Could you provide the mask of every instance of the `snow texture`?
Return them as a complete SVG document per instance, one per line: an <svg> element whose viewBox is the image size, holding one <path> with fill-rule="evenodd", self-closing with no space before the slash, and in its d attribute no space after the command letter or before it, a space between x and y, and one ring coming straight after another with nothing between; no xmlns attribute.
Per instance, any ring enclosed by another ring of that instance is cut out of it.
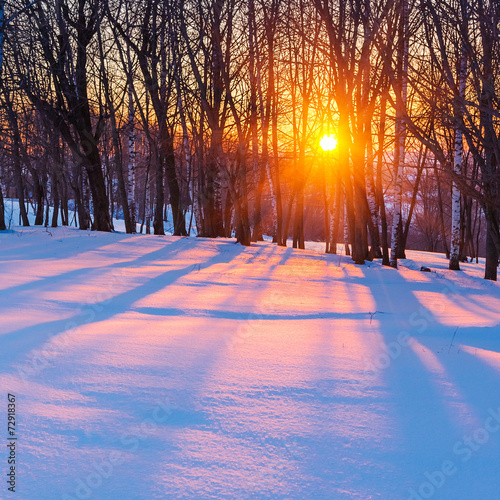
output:
<svg viewBox="0 0 500 500"><path fill-rule="evenodd" d="M10 495L3 479L0 498L35 499L241 499L245 498L338 499L500 499L500 329L500 291L497 283L482 280L483 265L463 264L460 272L449 271L443 255L408 251L410 259L401 261L398 270L382 267L378 262L356 267L348 257L322 254L323 245L312 244L304 251L278 247L267 242L245 248L229 240L95 233L68 228L16 228L0 235L0 385L6 422L8 392L17 395L18 441L17 492ZM5 458L0 469L4 478L7 467ZM433 269L431 273L420 272L421 265Z"/></svg>

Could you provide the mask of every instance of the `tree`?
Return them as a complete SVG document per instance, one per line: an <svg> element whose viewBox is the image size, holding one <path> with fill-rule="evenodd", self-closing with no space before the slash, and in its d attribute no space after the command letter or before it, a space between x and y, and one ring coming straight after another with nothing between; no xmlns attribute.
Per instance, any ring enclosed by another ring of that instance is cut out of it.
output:
<svg viewBox="0 0 500 500"><path fill-rule="evenodd" d="M403 181L403 171L405 163L405 155L406 125L403 119L407 112L407 95L408 77L407 79L409 52L408 41L409 29L408 25L409 21L408 0L401 0L400 9L399 32L397 55L397 66L395 83L396 105L395 140L394 169L394 200L393 217L391 235L391 250L390 263L391 267L397 268L397 262L400 249L400 243L399 232L402 226L402 217L401 212Z"/></svg>
<svg viewBox="0 0 500 500"><path fill-rule="evenodd" d="M53 5L45 0L40 0L25 11L30 14L26 24L18 29L33 40L27 45L34 50L26 51L24 44L25 40L17 35L12 41L21 88L35 106L53 125L59 132L69 147L76 163L86 171L93 200L94 228L103 231L110 231L112 227L108 209L108 201L100 159L99 142L102 131L103 117L93 127L93 115L89 92L88 57L100 26L103 13L101 0L78 0L75 10L71 11L66 1L62 0Z"/></svg>
<svg viewBox="0 0 500 500"><path fill-rule="evenodd" d="M164 178L166 178L172 209L175 235L186 236L186 230L180 190L176 169L171 104L175 99L174 91L175 87L174 70L178 62L178 54L166 49L175 46L172 37L172 30L176 28L175 24L177 6L174 2L159 0L148 1L135 2L134 7L127 1L125 5L126 9L135 9L129 16L135 21L137 28L130 35L120 21L120 4L115 10L108 9L108 15L115 30L127 44L136 56L141 70L145 88L149 96L155 113L158 126L158 153L155 164L156 206L153 226L155 234L164 234L163 221L164 197ZM124 71L129 71L125 66Z"/></svg>

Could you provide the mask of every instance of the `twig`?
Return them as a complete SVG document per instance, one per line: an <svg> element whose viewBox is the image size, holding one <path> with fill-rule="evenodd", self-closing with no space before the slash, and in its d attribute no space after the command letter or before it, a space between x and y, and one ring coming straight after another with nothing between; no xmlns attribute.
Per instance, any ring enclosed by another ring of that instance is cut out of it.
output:
<svg viewBox="0 0 500 500"><path fill-rule="evenodd" d="M458 325L453 335L451 343L449 347L448 354L449 354L455 338L457 332L459 328Z"/></svg>
<svg viewBox="0 0 500 500"><path fill-rule="evenodd" d="M375 315L375 314L379 313L377 314L387 314L386 312L378 311L374 311L376 312L371 313L373 312L368 312L368 313L370 316L370 325L372 322L372 320Z"/></svg>

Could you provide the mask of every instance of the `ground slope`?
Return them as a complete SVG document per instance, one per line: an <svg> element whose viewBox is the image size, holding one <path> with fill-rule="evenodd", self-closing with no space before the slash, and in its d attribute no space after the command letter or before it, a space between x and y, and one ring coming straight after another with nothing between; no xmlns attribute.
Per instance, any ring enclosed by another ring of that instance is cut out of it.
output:
<svg viewBox="0 0 500 500"><path fill-rule="evenodd" d="M6 421L8 392L17 395L18 434L17 499L289 498L334 499L389 499L422 498L491 500L500 498L500 290L498 284L481 280L482 267L467 263L459 273L448 272L443 256L413 251L397 272L374 263L355 267L349 258L278 247L265 242L245 249L232 241L82 232L72 228L20 228L0 236L0 385ZM13 498L2 481L0 498ZM436 273L419 272L420 265L430 266ZM3 478L7 470L6 457L0 468Z"/></svg>

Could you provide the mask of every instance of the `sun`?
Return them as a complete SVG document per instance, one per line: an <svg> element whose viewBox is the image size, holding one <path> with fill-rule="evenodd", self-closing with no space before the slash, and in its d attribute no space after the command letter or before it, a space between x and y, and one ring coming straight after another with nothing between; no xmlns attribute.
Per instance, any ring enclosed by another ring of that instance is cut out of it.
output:
<svg viewBox="0 0 500 500"><path fill-rule="evenodd" d="M321 148L325 151L333 151L337 146L337 142L338 142L336 137L333 133L329 135L325 134L321 140L320 139L320 144Z"/></svg>

